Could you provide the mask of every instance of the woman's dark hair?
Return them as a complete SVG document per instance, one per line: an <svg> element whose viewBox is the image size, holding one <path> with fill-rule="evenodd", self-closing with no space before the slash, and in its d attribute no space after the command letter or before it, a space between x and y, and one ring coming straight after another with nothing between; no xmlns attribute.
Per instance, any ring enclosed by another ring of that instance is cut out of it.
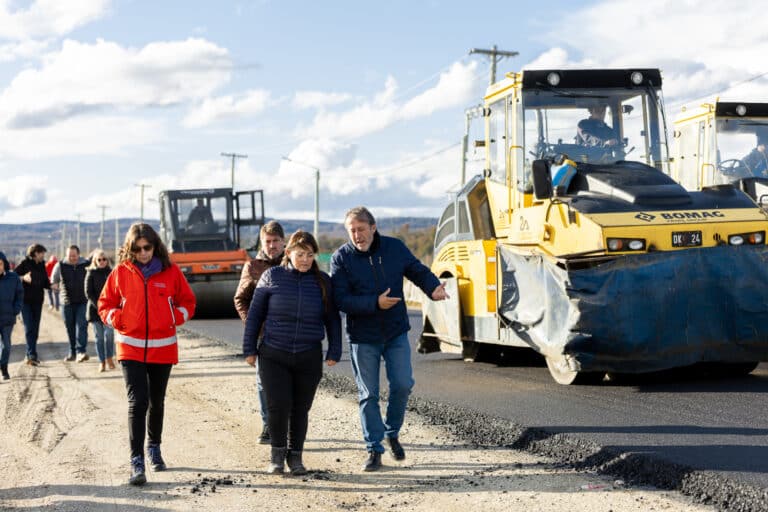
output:
<svg viewBox="0 0 768 512"><path fill-rule="evenodd" d="M290 237L286 245L285 251L281 265L287 267L290 262L289 253L297 249L302 249L313 252L316 256L319 252L319 247L313 235L303 230L296 230ZM321 290L322 298L326 312L328 309L328 295L327 284L318 266L316 259L314 259L310 270L314 274Z"/></svg>
<svg viewBox="0 0 768 512"><path fill-rule="evenodd" d="M43 253L47 252L47 249L42 245L38 243L30 245L27 249L27 256L31 258L32 257L37 253Z"/></svg>
<svg viewBox="0 0 768 512"><path fill-rule="evenodd" d="M153 255L159 258L162 264L162 269L165 270L171 266L168 250L154 229L149 224L143 223L134 223L129 228L126 234L124 243L119 252L119 263L126 261L135 262L135 242L143 237L146 241L154 247Z"/></svg>

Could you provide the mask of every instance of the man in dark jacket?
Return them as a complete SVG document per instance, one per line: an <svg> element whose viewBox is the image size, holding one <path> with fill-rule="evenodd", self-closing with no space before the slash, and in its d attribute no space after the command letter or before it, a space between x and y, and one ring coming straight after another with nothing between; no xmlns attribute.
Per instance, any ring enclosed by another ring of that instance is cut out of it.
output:
<svg viewBox="0 0 768 512"><path fill-rule="evenodd" d="M45 267L45 258L46 248L40 244L33 244L28 247L26 258L16 267L15 271L21 278L24 290L24 303L21 312L25 330L26 348L26 364L36 366L40 364L36 348L38 339L45 289L50 289L50 284Z"/></svg>
<svg viewBox="0 0 768 512"><path fill-rule="evenodd" d="M80 249L75 245L68 247L67 258L59 262L54 269L52 277L52 284L56 289L60 287L61 293L62 314L69 338L70 352L64 361L73 361L77 358L78 362L88 361L89 357L86 351L87 345L87 322L86 318L87 298L85 291L85 278L90 261L80 256Z"/></svg>
<svg viewBox="0 0 768 512"><path fill-rule="evenodd" d="M409 344L407 333L410 328L406 306L403 300L403 277L407 278L434 300L442 300L447 298L444 286L432 272L416 258L399 239L378 235L373 215L365 207L357 207L348 211L345 217L345 224L350 240L333 254L331 268L334 298L339 309L346 313L346 326L350 344L350 355L358 391L362 430L369 456L363 468L366 471L375 471L381 468L382 440L386 437L393 457L397 460L405 459L405 452L398 438L403 421L409 395L414 384ZM382 419L379 403L380 364L383 358L390 389L386 417Z"/></svg>
<svg viewBox="0 0 768 512"><path fill-rule="evenodd" d="M263 225L260 231L260 249L255 258L245 264L241 273L240 280L234 298L235 309L245 324L249 309L253 296L255 287L261 276L268 269L281 263L284 254L285 242L284 230L277 221L272 220ZM263 427L259 439L259 444L271 444L271 438L268 425L267 401L257 367L256 381ZM256 364L256 359L254 355L254 364Z"/></svg>
<svg viewBox="0 0 768 512"><path fill-rule="evenodd" d="M743 159L744 164L748 167L753 176L758 177L764 177L768 176L768 133L757 133L757 146L745 157Z"/></svg>
<svg viewBox="0 0 768 512"><path fill-rule="evenodd" d="M11 377L8 372L8 366L11 344L11 336L13 328L16 322L16 318L22 308L24 293L21 281L17 274L10 270L10 265L4 253L0 251L0 370L3 380L7 380Z"/></svg>
<svg viewBox="0 0 768 512"><path fill-rule="evenodd" d="M576 140L578 145L603 147L604 146L614 146L618 144L618 138L615 130L605 123L604 119L606 114L606 105L589 107L590 117L582 120L578 123Z"/></svg>

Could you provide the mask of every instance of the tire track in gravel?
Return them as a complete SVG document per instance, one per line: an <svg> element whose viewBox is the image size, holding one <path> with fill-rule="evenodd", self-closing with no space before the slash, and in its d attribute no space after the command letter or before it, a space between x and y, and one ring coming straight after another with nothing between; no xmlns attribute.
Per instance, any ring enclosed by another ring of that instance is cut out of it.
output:
<svg viewBox="0 0 768 512"><path fill-rule="evenodd" d="M48 453L52 452L73 428L85 421L98 408L84 391L82 385L73 386L60 384L71 380L80 381L79 377L70 368L70 363L63 363L53 344L43 343L38 346L38 351L43 363L39 366L20 365L17 377L10 380L10 388L6 399L2 418L8 432L13 432L23 441L39 448Z"/></svg>

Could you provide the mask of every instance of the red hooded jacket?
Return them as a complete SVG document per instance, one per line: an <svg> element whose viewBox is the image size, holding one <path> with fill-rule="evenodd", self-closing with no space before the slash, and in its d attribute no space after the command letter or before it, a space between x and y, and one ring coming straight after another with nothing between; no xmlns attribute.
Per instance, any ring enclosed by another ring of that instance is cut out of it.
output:
<svg viewBox="0 0 768 512"><path fill-rule="evenodd" d="M118 360L130 360L161 364L176 364L178 360L178 349L176 337L176 326L181 325L194 315L196 299L186 279L178 266L174 264L146 279L139 268L131 262L123 262L116 267L110 275L100 295L98 302L98 313L104 323L114 327Z"/></svg>

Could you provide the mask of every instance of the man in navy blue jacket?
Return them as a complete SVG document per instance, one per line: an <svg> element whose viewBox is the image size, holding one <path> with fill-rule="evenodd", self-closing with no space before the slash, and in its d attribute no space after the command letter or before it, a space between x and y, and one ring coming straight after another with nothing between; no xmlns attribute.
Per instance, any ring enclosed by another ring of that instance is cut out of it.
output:
<svg viewBox="0 0 768 512"><path fill-rule="evenodd" d="M405 460L405 452L398 439L399 431L403 423L408 397L414 384L409 344L407 333L410 328L406 306L403 300L403 277L407 278L434 300L442 300L447 298L444 286L432 272L416 258L399 239L378 235L373 214L364 207L357 207L348 211L345 217L345 224L350 240L333 254L331 265L334 298L338 308L345 313L352 366L358 390L362 430L369 456L364 466L364 471L375 471L381 468L382 440L386 437L393 457L397 460ZM379 403L380 364L383 358L390 390L385 419L382 419Z"/></svg>

